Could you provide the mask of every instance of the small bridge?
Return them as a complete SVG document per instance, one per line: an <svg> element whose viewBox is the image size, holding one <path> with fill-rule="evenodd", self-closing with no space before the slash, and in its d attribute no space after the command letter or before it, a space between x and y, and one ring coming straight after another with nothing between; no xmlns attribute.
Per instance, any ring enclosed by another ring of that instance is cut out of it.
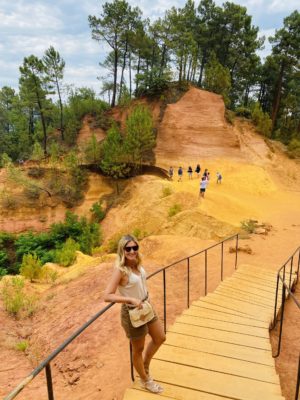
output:
<svg viewBox="0 0 300 400"><path fill-rule="evenodd" d="M159 396L163 398L186 400L215 400L219 399L252 400L279 400L283 399L278 375L276 374L269 336L269 329L274 317L274 304L276 292L277 273L251 266L243 265L230 277L224 280L214 292L193 302L190 307L184 311L168 329L167 334L167 339L153 359L151 366L151 376L164 387L164 392ZM144 400L159 399L156 395L141 389L137 380L132 387L125 392L123 400Z"/></svg>

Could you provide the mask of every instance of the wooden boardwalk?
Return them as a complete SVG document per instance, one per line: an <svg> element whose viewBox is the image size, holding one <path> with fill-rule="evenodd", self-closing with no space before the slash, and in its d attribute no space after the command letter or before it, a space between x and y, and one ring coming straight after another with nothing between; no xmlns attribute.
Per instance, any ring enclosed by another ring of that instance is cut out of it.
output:
<svg viewBox="0 0 300 400"><path fill-rule="evenodd" d="M138 380L125 393L123 400L149 400L161 398L187 400L214 400L221 399L250 400L276 400L285 399L282 395L278 376L275 370L275 363L272 357L269 335L269 326L273 319L276 284L276 273L247 265L239 267L232 277L225 279L214 292L196 301L176 319L175 323L169 327L165 344L161 347L151 363L151 376L164 387L164 392L159 395L151 393L140 388Z"/></svg>

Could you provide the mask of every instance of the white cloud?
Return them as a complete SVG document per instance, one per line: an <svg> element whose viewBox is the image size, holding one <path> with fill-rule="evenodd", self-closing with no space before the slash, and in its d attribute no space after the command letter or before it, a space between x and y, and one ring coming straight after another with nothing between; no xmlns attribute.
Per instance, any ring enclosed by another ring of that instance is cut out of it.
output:
<svg viewBox="0 0 300 400"><path fill-rule="evenodd" d="M36 29L51 30L59 29L63 27L63 23L57 14L59 13L56 7L43 5L38 3L32 4L25 3L21 2L18 2L11 6L11 11L6 11L0 10L1 27L10 28L14 31L20 29L28 29L32 31Z"/></svg>
<svg viewBox="0 0 300 400"><path fill-rule="evenodd" d="M295 10L299 9L299 0L284 0L286 1L278 0L272 0L270 4L268 4L267 10L272 13L279 13L284 12L285 14L289 14Z"/></svg>

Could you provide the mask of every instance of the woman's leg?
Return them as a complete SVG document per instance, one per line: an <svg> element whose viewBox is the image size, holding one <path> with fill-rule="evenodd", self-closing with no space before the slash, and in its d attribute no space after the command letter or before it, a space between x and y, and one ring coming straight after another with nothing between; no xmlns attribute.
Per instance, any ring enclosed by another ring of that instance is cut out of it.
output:
<svg viewBox="0 0 300 400"><path fill-rule="evenodd" d="M166 339L161 322L157 319L155 322L148 324L149 333L151 337L151 340L148 345L145 352L144 359L144 368L148 373L149 369L149 365L152 358L157 351L161 345Z"/></svg>
<svg viewBox="0 0 300 400"><path fill-rule="evenodd" d="M142 354L144 349L145 339L145 337L143 337L139 339L133 339L131 340L133 355L133 364L137 372L142 380L144 381L148 378L145 372L143 358Z"/></svg>

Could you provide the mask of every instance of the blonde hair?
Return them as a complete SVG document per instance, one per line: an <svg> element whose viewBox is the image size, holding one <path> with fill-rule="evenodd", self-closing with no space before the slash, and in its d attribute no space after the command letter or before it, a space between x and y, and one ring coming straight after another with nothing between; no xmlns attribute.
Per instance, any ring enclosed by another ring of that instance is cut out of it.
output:
<svg viewBox="0 0 300 400"><path fill-rule="evenodd" d="M126 258L125 257L125 253L124 249L127 243L131 241L135 242L138 246L138 242L135 236L131 235L124 235L119 241L118 246L116 264L115 262L115 267L120 270L123 275L129 275L131 271L131 268L125 265ZM141 260L140 254L138 252L137 255L137 266L138 270L140 270Z"/></svg>

